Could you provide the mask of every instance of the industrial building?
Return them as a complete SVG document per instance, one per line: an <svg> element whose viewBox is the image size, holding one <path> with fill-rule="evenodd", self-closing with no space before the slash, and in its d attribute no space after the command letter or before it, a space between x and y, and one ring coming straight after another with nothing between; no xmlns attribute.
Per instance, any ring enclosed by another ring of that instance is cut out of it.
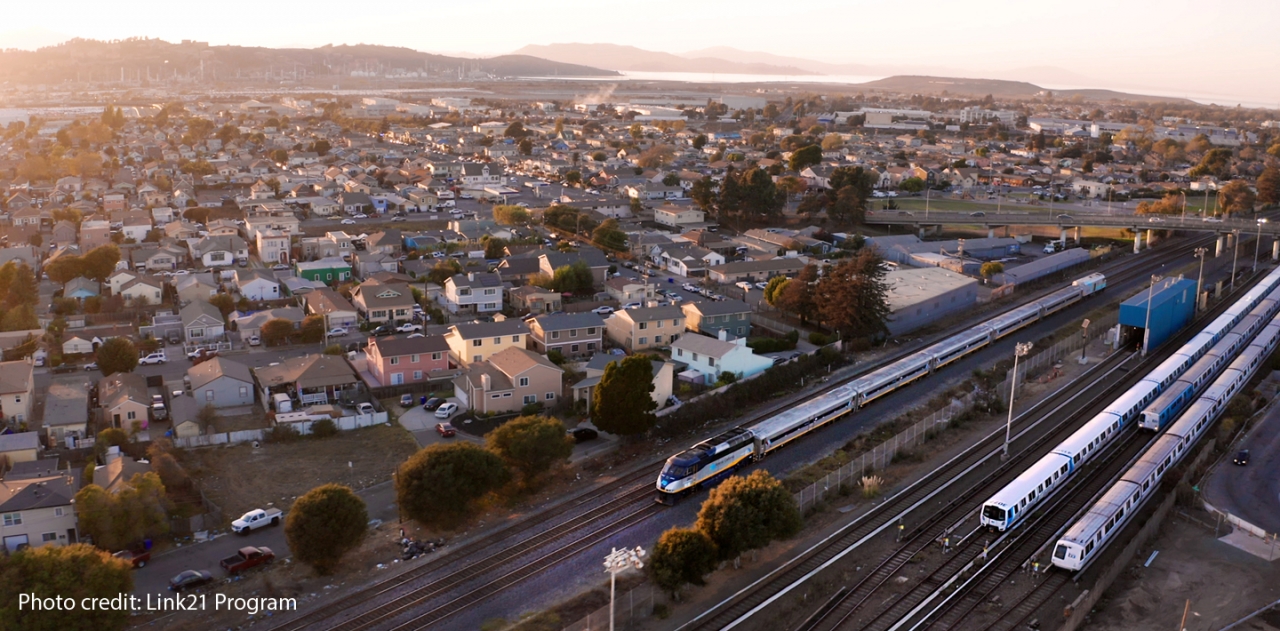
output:
<svg viewBox="0 0 1280 631"><path fill-rule="evenodd" d="M1005 270L1002 274L996 275L994 280L1001 285L1013 285L1024 284L1031 281L1086 262L1091 258L1088 250L1081 248L1073 248L1041 258L1034 261Z"/></svg>
<svg viewBox="0 0 1280 631"><path fill-rule="evenodd" d="M885 273L885 281L889 286L888 299L891 315L888 327L892 335L901 335L920 328L953 314L970 308L976 303L978 284L976 280L939 267L897 270Z"/></svg>
<svg viewBox="0 0 1280 631"><path fill-rule="evenodd" d="M1194 315L1196 284L1194 280L1177 277L1163 279L1150 288L1142 290L1122 303L1119 312L1119 322L1121 326L1121 339L1127 339L1142 343L1143 329L1149 329L1148 348L1155 348L1168 339L1189 323Z"/></svg>
<svg viewBox="0 0 1280 631"><path fill-rule="evenodd" d="M939 255L986 260L997 259L1020 254L1022 245L1015 239L1001 237L931 241L923 241L914 235L893 235L880 237L868 237L865 244L876 249L885 260L901 264L927 267L936 266L929 256L917 258L917 255Z"/></svg>

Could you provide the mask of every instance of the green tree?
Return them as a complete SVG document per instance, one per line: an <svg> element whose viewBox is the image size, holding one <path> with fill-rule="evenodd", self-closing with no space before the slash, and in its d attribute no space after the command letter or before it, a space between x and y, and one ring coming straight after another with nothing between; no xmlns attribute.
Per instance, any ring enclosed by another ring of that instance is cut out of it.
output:
<svg viewBox="0 0 1280 631"><path fill-rule="evenodd" d="M496 223L504 225L524 225L529 223L530 217L528 212L525 208L515 205L494 205L493 210Z"/></svg>
<svg viewBox="0 0 1280 631"><path fill-rule="evenodd" d="M703 211L712 212L716 210L717 194L714 182L710 176L704 176L702 179L695 181L690 191L690 196L698 205Z"/></svg>
<svg viewBox="0 0 1280 631"><path fill-rule="evenodd" d="M775 305L780 289L790 280L784 276L775 276L770 278L763 292L763 297L767 304Z"/></svg>
<svg viewBox="0 0 1280 631"><path fill-rule="evenodd" d="M229 293L220 293L208 298L208 302L219 310L225 323L230 313L235 310L236 302L234 298Z"/></svg>
<svg viewBox="0 0 1280 631"><path fill-rule="evenodd" d="M619 228L619 222L615 219L610 218L602 222L592 233L592 241L597 245L603 248L616 251L621 251L626 250L626 246L627 240L626 233Z"/></svg>
<svg viewBox="0 0 1280 631"><path fill-rule="evenodd" d="M521 155L532 155L533 151L533 143L531 139L527 138L522 138L518 143L518 149Z"/></svg>
<svg viewBox="0 0 1280 631"><path fill-rule="evenodd" d="M327 484L311 489L292 505L285 522L285 533L290 550L298 560L309 565L320 574L328 574L337 566L342 556L358 546L367 528L368 516L365 502L347 486L336 484Z"/></svg>
<svg viewBox="0 0 1280 631"><path fill-rule="evenodd" d="M100 444L103 452L109 447L115 446L117 447L126 445L129 441L128 436L122 428L110 427L99 432L96 437L96 444Z"/></svg>
<svg viewBox="0 0 1280 631"><path fill-rule="evenodd" d="M116 373L131 373L139 363L138 350L132 341L124 337L114 337L105 341L97 348L96 361L103 375L109 376Z"/></svg>
<svg viewBox="0 0 1280 631"><path fill-rule="evenodd" d="M695 528L705 534L716 546L722 560L734 559L744 552L764 547L774 540L788 538L798 533L803 524L794 496L776 479L763 470L756 470L749 477L733 476L712 490L700 508Z"/></svg>
<svg viewBox="0 0 1280 631"><path fill-rule="evenodd" d="M704 577L715 569L718 558L718 552L715 545L705 533L699 530L688 528L673 528L664 532L653 549L647 568L656 585L675 598L684 584L705 585Z"/></svg>
<svg viewBox="0 0 1280 631"><path fill-rule="evenodd" d="M844 138L838 134L834 133L824 135L821 144L821 148L825 151L833 151L839 149L844 146Z"/></svg>
<svg viewBox="0 0 1280 631"><path fill-rule="evenodd" d="M115 270L121 256L119 247L114 244L106 244L90 250L83 258L83 272L85 276L98 282L104 282Z"/></svg>
<svg viewBox="0 0 1280 631"><path fill-rule="evenodd" d="M1280 167L1272 165L1265 168L1257 179L1257 201L1265 205L1270 206L1280 204Z"/></svg>
<svg viewBox="0 0 1280 631"><path fill-rule="evenodd" d="M822 160L822 148L818 145L809 145L793 151L789 159L789 166L791 170L799 172L808 167L820 164Z"/></svg>
<svg viewBox="0 0 1280 631"><path fill-rule="evenodd" d="M921 178L913 176L905 179L900 182L898 188L901 190L909 192L922 192L926 186L925 181Z"/></svg>
<svg viewBox="0 0 1280 631"><path fill-rule="evenodd" d="M109 550L119 550L136 544L146 537L158 536L168 531L167 509L168 504L163 483L155 472L137 473L120 488L110 493L95 484L88 484L75 495L79 528L83 532L91 536L96 545Z"/></svg>
<svg viewBox="0 0 1280 631"><path fill-rule="evenodd" d="M505 240L497 237L491 237L485 240L484 252L487 259L498 259L505 256L505 248L507 244Z"/></svg>
<svg viewBox="0 0 1280 631"><path fill-rule="evenodd" d="M1247 183L1241 180L1233 180L1225 185L1219 192L1221 206L1224 212L1231 213L1252 212L1256 203L1256 195Z"/></svg>
<svg viewBox="0 0 1280 631"><path fill-rule="evenodd" d="M546 471L555 463L567 461L573 450L573 439L567 435L564 426L558 419L536 415L518 417L501 425L488 433L485 438L488 449L497 454L512 468L519 472L526 482L533 480Z"/></svg>
<svg viewBox="0 0 1280 631"><path fill-rule="evenodd" d="M517 120L513 122L504 130L504 137L520 139L524 137L530 133L525 128L522 122Z"/></svg>
<svg viewBox="0 0 1280 631"><path fill-rule="evenodd" d="M80 603L87 598L111 598L132 592L134 586L130 562L112 557L108 552L85 544L73 544L65 546L44 546L26 549L7 556L0 556L0 628L27 631L119 631L128 627L131 612L127 609L98 608L80 608ZM62 597L77 603L75 609L34 611L30 606L19 608L19 599L22 593L41 598Z"/></svg>
<svg viewBox="0 0 1280 631"><path fill-rule="evenodd" d="M1197 166L1189 170L1189 175L1194 178L1206 176L1212 176L1223 180L1230 175L1232 150L1224 148L1213 148L1205 152ZM1189 142L1187 151L1193 151Z"/></svg>
<svg viewBox="0 0 1280 631"><path fill-rule="evenodd" d="M438 285L443 286L446 280L451 277L462 272L462 266L457 260L450 258L445 258L437 262L427 276L427 281Z"/></svg>
<svg viewBox="0 0 1280 631"><path fill-rule="evenodd" d="M31 304L23 304L12 308L5 312L2 320L0 320L0 330L6 332L34 330L39 328L39 322L34 309Z"/></svg>
<svg viewBox="0 0 1280 631"><path fill-rule="evenodd" d="M499 455L467 442L445 444L435 444L421 450L400 465L395 476L397 499L401 511L405 516L431 526L452 526L466 518L478 500L507 484L512 475Z"/></svg>
<svg viewBox="0 0 1280 631"><path fill-rule="evenodd" d="M299 332L302 343L320 343L324 341L326 330L324 316L320 315L309 315L304 318Z"/></svg>
<svg viewBox="0 0 1280 631"><path fill-rule="evenodd" d="M632 138L638 141L643 135L643 126L639 123L634 123L629 127L629 132Z"/></svg>
<svg viewBox="0 0 1280 631"><path fill-rule="evenodd" d="M642 434L652 428L657 419L652 412L658 407L650 395L654 391L652 366L648 357L644 355L633 355L607 365L593 396L593 419L596 426L603 431L622 436L634 436Z"/></svg>
<svg viewBox="0 0 1280 631"><path fill-rule="evenodd" d="M803 268L795 280L786 283L774 295L773 305L786 312L797 314L803 322L807 322L810 317L817 315L817 306L815 302L813 286L819 279L817 265L810 263Z"/></svg>
<svg viewBox="0 0 1280 631"><path fill-rule="evenodd" d="M289 155L287 150L283 149L276 149L271 151L269 155L270 159L278 164L284 164L288 162Z"/></svg>
<svg viewBox="0 0 1280 631"><path fill-rule="evenodd" d="M64 284L75 278L86 275L84 261L81 257L72 255L63 255L47 263L44 268L44 273L48 275L50 280L59 284Z"/></svg>
<svg viewBox="0 0 1280 631"><path fill-rule="evenodd" d="M704 134L699 134L692 140L692 145L695 150L702 150L708 142L708 137Z"/></svg>
<svg viewBox="0 0 1280 631"><path fill-rule="evenodd" d="M1004 268L1003 264L997 261L989 261L982 264L980 268L980 275L988 279L1003 272Z"/></svg>
<svg viewBox="0 0 1280 631"><path fill-rule="evenodd" d="M891 312L887 301L888 291L882 259L872 248L863 248L854 257L843 260L819 280L815 293L815 300L818 305L818 313L824 322L847 337L875 336L888 334L887 323Z"/></svg>
<svg viewBox="0 0 1280 631"><path fill-rule="evenodd" d="M565 183L571 186L578 186L582 181L582 175L580 171L572 170L565 174L564 179Z"/></svg>
<svg viewBox="0 0 1280 631"><path fill-rule="evenodd" d="M288 343L290 339L296 332L293 322L282 318L275 318L263 324L260 331L261 340L265 346L276 346Z"/></svg>

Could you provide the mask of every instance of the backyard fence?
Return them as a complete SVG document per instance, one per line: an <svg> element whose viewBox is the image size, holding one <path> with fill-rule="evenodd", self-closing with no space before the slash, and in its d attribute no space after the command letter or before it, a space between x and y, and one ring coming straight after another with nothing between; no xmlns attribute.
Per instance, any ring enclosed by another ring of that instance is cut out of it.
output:
<svg viewBox="0 0 1280 631"><path fill-rule="evenodd" d="M194 436L173 438L173 445L182 448L190 448L238 444L264 440L267 434L266 429L254 429ZM387 423L390 417L386 411L371 414L341 417L333 420L338 429L345 431ZM287 424L294 427L301 435L311 434L312 420Z"/></svg>

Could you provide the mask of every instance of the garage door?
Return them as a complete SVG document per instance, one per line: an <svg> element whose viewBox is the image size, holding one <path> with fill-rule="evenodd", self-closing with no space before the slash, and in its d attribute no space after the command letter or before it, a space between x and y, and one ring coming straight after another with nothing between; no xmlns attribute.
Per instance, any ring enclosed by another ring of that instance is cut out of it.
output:
<svg viewBox="0 0 1280 631"><path fill-rule="evenodd" d="M4 545L8 553L13 553L24 547L28 547L28 536L24 534L25 535L8 536L4 538Z"/></svg>

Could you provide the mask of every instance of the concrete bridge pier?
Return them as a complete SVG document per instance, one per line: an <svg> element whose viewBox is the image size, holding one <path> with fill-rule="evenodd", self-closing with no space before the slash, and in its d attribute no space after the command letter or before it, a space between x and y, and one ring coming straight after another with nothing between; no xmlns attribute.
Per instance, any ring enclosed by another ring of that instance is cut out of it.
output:
<svg viewBox="0 0 1280 631"><path fill-rule="evenodd" d="M1280 238L1276 238L1278 239L1273 240L1272 251L1272 261L1280 261Z"/></svg>
<svg viewBox="0 0 1280 631"><path fill-rule="evenodd" d="M1067 243L1067 230L1065 227L1060 229L1060 236L1059 241L1065 247Z"/></svg>
<svg viewBox="0 0 1280 631"><path fill-rule="evenodd" d="M988 230L988 239L990 239L994 238L995 232L994 228L989 227Z"/></svg>
<svg viewBox="0 0 1280 631"><path fill-rule="evenodd" d="M1154 234L1154 230L1148 229L1146 232L1146 237L1147 247L1149 248L1152 246Z"/></svg>
<svg viewBox="0 0 1280 631"><path fill-rule="evenodd" d="M924 226L920 226L919 229L919 236L922 240L926 235L926 229Z"/></svg>
<svg viewBox="0 0 1280 631"><path fill-rule="evenodd" d="M1219 234L1216 241L1215 252L1215 258L1220 257L1222 254L1224 247L1225 239L1225 235Z"/></svg>
<svg viewBox="0 0 1280 631"><path fill-rule="evenodd" d="M1082 240L1082 230L1080 226L1076 226L1074 229L1074 239L1078 246Z"/></svg>
<svg viewBox="0 0 1280 631"><path fill-rule="evenodd" d="M1142 242L1143 234L1141 230L1135 231L1134 250L1135 254L1140 252L1142 248Z"/></svg>

